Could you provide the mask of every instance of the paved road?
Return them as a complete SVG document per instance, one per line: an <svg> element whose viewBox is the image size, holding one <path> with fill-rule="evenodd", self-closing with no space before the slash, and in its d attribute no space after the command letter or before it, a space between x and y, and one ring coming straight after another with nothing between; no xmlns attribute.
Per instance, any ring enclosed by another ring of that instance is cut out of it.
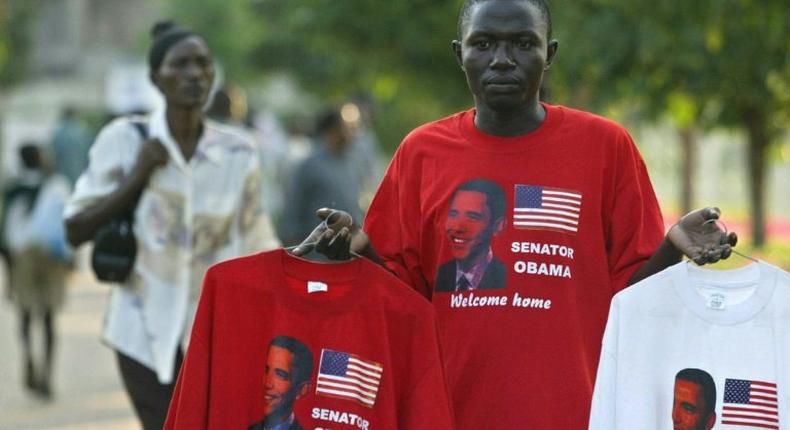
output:
<svg viewBox="0 0 790 430"><path fill-rule="evenodd" d="M28 394L23 388L22 379L21 351L17 335L18 324L15 309L4 298L0 299L0 430L140 430L116 371L114 357L110 350L99 342L99 334L108 293L106 287L95 283L90 273L83 271L76 273L70 278L66 304L57 318L59 336L53 380L54 399L48 403Z"/></svg>

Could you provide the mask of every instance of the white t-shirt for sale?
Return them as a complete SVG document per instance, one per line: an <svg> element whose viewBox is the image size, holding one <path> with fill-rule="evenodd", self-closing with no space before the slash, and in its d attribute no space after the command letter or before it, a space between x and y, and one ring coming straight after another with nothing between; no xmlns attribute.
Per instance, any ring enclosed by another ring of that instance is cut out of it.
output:
<svg viewBox="0 0 790 430"><path fill-rule="evenodd" d="M790 383L790 301L790 274L762 261L734 270L707 270L684 261L617 294L613 299L606 329L593 399L590 430L645 429L790 429L790 405L786 391Z"/></svg>

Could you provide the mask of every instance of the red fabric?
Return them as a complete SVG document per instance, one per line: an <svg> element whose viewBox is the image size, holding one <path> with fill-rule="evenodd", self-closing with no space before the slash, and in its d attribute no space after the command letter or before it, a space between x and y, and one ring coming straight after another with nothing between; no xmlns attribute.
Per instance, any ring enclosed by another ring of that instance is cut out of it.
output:
<svg viewBox="0 0 790 430"><path fill-rule="evenodd" d="M664 236L660 211L645 166L629 134L619 125L594 115L562 107L545 105L548 117L538 129L523 137L505 138L486 135L475 128L473 109L418 128L405 139L394 157L369 211L364 225L374 247L391 270L434 303L438 318L447 376L458 429L582 429L586 427L603 331L611 297L626 285L631 275L655 250ZM439 267L452 260L444 225L454 190L463 182L481 177L495 182L504 190L507 205L504 231L492 239L493 254L507 269L505 288L462 293L432 292ZM518 184L572 190L582 195L577 233L513 228L514 188ZM452 307L451 300L472 297L503 297L507 304L500 306ZM548 254L521 251L521 241L548 246ZM542 263L571 278L530 272L526 267L531 264L536 272ZM513 307L514 295L536 299L534 307ZM557 254L563 245L567 256Z"/></svg>
<svg viewBox="0 0 790 430"><path fill-rule="evenodd" d="M452 417L442 370L434 312L430 304L385 270L363 259L337 264L319 264L299 259L279 250L219 263L207 272L189 346L170 407L165 429L245 429L264 418L265 396L264 382L269 342L276 336L290 336L304 343L313 354L313 369L307 394L296 400L293 411L297 422L305 429L452 429ZM370 408L350 399L329 397L315 393L322 349L345 352L380 365L383 370L374 405ZM307 281L319 281L328 284L329 292L307 293ZM336 411L334 421L320 418L322 410ZM349 421L353 414L356 426L343 421L342 412Z"/></svg>

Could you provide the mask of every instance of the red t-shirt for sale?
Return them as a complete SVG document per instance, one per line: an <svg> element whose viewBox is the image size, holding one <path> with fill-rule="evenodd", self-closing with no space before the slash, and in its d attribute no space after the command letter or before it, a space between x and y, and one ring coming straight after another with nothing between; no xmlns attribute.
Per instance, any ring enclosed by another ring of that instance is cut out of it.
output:
<svg viewBox="0 0 790 430"><path fill-rule="evenodd" d="M452 418L441 363L434 311L429 303L381 267L361 258L337 264L312 262L294 257L281 249L220 263L207 272L191 339L170 408L165 429L333 429L383 430L388 429L453 429Z"/></svg>

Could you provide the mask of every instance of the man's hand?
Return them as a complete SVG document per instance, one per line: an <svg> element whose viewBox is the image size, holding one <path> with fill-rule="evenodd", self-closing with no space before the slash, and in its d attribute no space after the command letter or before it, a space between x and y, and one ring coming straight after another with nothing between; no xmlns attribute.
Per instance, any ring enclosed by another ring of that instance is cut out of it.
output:
<svg viewBox="0 0 790 430"><path fill-rule="evenodd" d="M353 231L361 232L360 226L355 225L351 216L347 212L328 208L321 208L316 213L317 217L323 221L295 248L290 252L294 255L301 256L315 250L334 260L345 260L351 258L351 240Z"/></svg>
<svg viewBox="0 0 790 430"><path fill-rule="evenodd" d="M134 169L134 173L139 174L146 179L158 168L166 165L169 157L167 151L158 139L155 138L146 140L142 147L138 153Z"/></svg>
<svg viewBox="0 0 790 430"><path fill-rule="evenodd" d="M675 248L699 265L717 262L730 256L732 247L737 244L737 235L733 232L726 233L716 223L720 216L720 210L714 206L694 211L682 217L667 233L667 238Z"/></svg>

